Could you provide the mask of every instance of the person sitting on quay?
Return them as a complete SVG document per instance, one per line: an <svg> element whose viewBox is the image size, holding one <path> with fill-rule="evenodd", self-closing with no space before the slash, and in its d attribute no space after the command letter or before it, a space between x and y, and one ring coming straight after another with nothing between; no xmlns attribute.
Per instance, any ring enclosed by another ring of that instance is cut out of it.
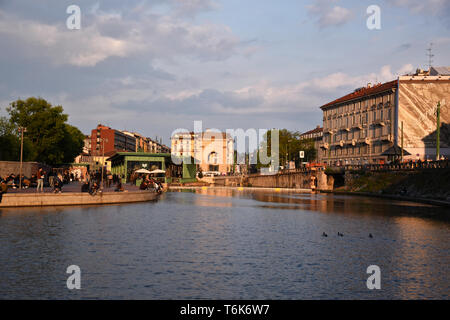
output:
<svg viewBox="0 0 450 320"><path fill-rule="evenodd" d="M116 189L113 191L118 192L124 192L124 187L123 189L122 183L120 180L117 184Z"/></svg>
<svg viewBox="0 0 450 320"><path fill-rule="evenodd" d="M89 191L89 194L92 195L96 195L99 190L99 184L95 181L94 181Z"/></svg>
<svg viewBox="0 0 450 320"><path fill-rule="evenodd" d="M54 189L54 193L62 193L62 189L63 183L60 178L59 176L54 176L53 181Z"/></svg>
<svg viewBox="0 0 450 320"><path fill-rule="evenodd" d="M84 193L89 192L89 184L87 181L83 183L81 187L81 192Z"/></svg>
<svg viewBox="0 0 450 320"><path fill-rule="evenodd" d="M142 190L148 190L149 188L149 181L148 179L144 179L140 185L139 189Z"/></svg>
<svg viewBox="0 0 450 320"><path fill-rule="evenodd" d="M7 193L8 187L6 181L4 180L0 177L0 204L2 201L3 194Z"/></svg>

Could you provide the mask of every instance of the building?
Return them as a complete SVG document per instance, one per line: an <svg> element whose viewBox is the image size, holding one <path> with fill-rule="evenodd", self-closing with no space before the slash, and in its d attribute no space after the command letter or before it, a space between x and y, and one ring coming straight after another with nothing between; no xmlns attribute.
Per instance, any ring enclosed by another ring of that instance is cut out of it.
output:
<svg viewBox="0 0 450 320"><path fill-rule="evenodd" d="M160 142L153 140L150 138L148 138L148 140L149 152L158 153L171 153L171 149L167 146L163 144Z"/></svg>
<svg viewBox="0 0 450 320"><path fill-rule="evenodd" d="M172 136L171 143L172 156L181 158L192 157L197 165L199 171L206 172L216 172L222 174L226 174L232 171L234 160L234 142L232 137L225 133L209 130L205 130L207 131L199 133L189 132L177 133Z"/></svg>
<svg viewBox="0 0 450 320"><path fill-rule="evenodd" d="M121 131L99 124L96 129L93 129L91 133L91 155L101 155L103 152L106 153L113 151L120 152L136 152L136 139L133 134L121 132Z"/></svg>
<svg viewBox="0 0 450 320"><path fill-rule="evenodd" d="M92 148L91 145L92 141L91 140L91 136L87 135L85 135L83 149L82 154L85 155L90 155L91 153Z"/></svg>
<svg viewBox="0 0 450 320"><path fill-rule="evenodd" d="M319 160L330 165L384 163L390 159L384 153L394 146L402 148L411 155L405 156L404 160L429 159L436 159L436 107L438 102L450 101L450 75L428 75L442 68L433 68L428 72L418 72L414 75L402 76L395 80L383 84L369 85L357 89L353 92L322 106L323 116L323 137L320 145ZM440 155L450 157L450 114L448 106L442 106L441 111Z"/></svg>
<svg viewBox="0 0 450 320"><path fill-rule="evenodd" d="M145 169L151 171L158 169L165 171L164 179L166 183L171 183L176 179L182 183L196 181L196 173L194 164L183 164L180 166L173 164L171 160L171 154L165 153L160 153L156 154L140 152L119 152L113 154L110 158L106 159L111 165L111 170L112 174L116 174L122 177L124 183L132 181L133 174L140 169ZM177 177L179 172L180 177Z"/></svg>
<svg viewBox="0 0 450 320"><path fill-rule="evenodd" d="M323 128L319 125L314 129L301 134L299 138L301 140L312 140L314 143L314 147L317 152L315 161L319 160L320 143L322 142L323 136Z"/></svg>

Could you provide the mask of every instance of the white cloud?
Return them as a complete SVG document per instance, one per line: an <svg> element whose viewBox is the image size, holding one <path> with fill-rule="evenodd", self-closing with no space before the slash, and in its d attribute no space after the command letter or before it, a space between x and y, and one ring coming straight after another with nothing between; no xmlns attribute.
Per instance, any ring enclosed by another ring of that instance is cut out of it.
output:
<svg viewBox="0 0 450 320"><path fill-rule="evenodd" d="M242 115L275 114L307 112L317 111L318 107L325 103L348 93L358 87L364 86L368 83L385 82L393 80L400 74L412 69L412 65L408 64L401 67L396 75L391 70L391 66L387 65L380 68L379 72L358 76L354 76L340 72L284 86L277 86L266 80L262 80L252 85L229 91L221 91L214 89L195 89L163 90L156 93L149 91L146 87L138 88L133 87L129 88L118 87L107 93L84 99L71 105L98 106L102 112L112 105L138 104L141 112L152 112L162 107L168 112L175 112L179 115ZM127 78L126 82L134 82Z"/></svg>
<svg viewBox="0 0 450 320"><path fill-rule="evenodd" d="M77 66L94 66L110 57L127 57L139 55L146 55L150 59L174 60L178 57L188 57L205 61L226 59L234 53L240 41L227 26L209 23L197 24L185 21L174 16L141 13L124 18L121 14L100 12L97 7L86 23L82 24L82 30L68 30L64 24L48 24L31 20L24 20L0 11L0 35L8 37L12 43L18 43L27 48L28 54L35 56L49 57L56 64L69 64Z"/></svg>
<svg viewBox="0 0 450 320"><path fill-rule="evenodd" d="M171 0L174 4L176 8L176 14L184 16L193 16L203 11L208 11L216 9L219 5L217 3L211 0Z"/></svg>
<svg viewBox="0 0 450 320"><path fill-rule="evenodd" d="M405 65L398 70L398 74L401 75L407 74L412 72L413 70L414 72L414 66L411 64L407 64Z"/></svg>
<svg viewBox="0 0 450 320"><path fill-rule="evenodd" d="M387 0L390 4L401 7L405 7L409 8L412 12L417 13L426 13L435 15L439 15L443 13L443 11L447 10L447 13L450 8L450 4L449 0Z"/></svg>
<svg viewBox="0 0 450 320"><path fill-rule="evenodd" d="M333 5L333 2L336 2L338 0L327 1L329 0L315 0L313 4L307 6L309 13L313 15L318 16L317 22L321 28L333 26L339 26L345 24L353 18L353 12L346 8L341 7L337 5Z"/></svg>

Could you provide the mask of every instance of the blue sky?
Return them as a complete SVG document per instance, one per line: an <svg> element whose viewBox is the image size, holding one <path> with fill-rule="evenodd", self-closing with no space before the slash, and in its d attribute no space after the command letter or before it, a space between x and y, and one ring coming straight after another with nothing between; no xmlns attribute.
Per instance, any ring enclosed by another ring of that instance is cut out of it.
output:
<svg viewBox="0 0 450 320"><path fill-rule="evenodd" d="M61 104L69 115L69 121L87 133L100 122L116 128L136 131L151 137L160 136L168 143L170 135L176 128L193 129L193 120L203 120L203 128L287 128L291 130L306 131L321 123L320 106L365 84L392 80L400 74L427 67L426 49L430 42L434 43L434 65L450 65L450 0L382 0L378 1L334 0L287 0L279 1L259 0L127 0L70 1L60 0L0 0L0 114L5 114L5 108L12 100L39 95L54 104ZM81 30L67 30L66 25L66 7L76 3L81 9ZM381 30L369 30L366 26L368 5L378 5L381 9Z"/></svg>

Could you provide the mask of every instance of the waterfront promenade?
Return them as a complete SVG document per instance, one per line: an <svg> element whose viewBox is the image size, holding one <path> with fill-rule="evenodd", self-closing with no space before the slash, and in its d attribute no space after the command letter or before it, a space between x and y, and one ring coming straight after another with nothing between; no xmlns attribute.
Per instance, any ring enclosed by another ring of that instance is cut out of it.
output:
<svg viewBox="0 0 450 320"><path fill-rule="evenodd" d="M53 193L51 188L45 188L45 191L37 193L35 188L24 189L20 190L16 189L10 189L11 191L3 195L2 200L0 203L0 208L23 207L63 206L92 205L115 204L152 201L157 199L157 192L143 191L135 186L126 185L124 192L114 192L114 187L104 189L103 191L93 195L81 192L81 183L75 182L63 186L63 193Z"/></svg>

